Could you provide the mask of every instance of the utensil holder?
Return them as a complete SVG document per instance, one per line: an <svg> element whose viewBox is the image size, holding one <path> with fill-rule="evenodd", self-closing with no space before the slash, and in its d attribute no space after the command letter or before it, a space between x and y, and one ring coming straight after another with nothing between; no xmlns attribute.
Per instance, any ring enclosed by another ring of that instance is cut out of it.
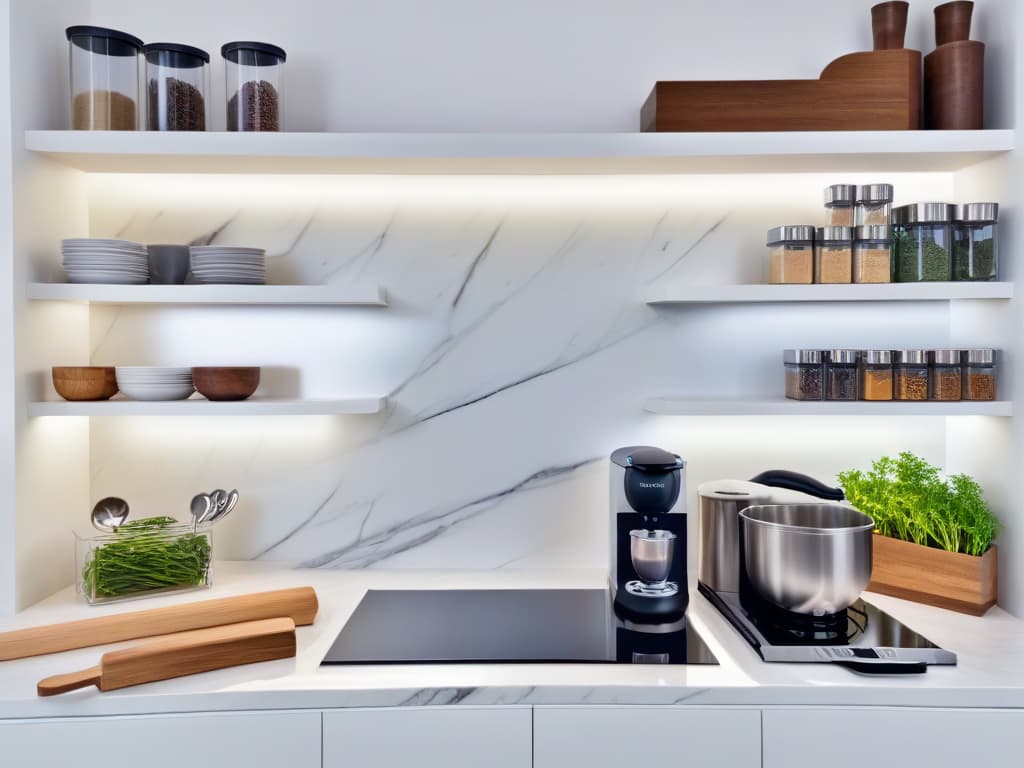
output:
<svg viewBox="0 0 1024 768"><path fill-rule="evenodd" d="M84 537L76 534L76 572L78 576L78 590L89 604L98 604L210 587L212 581L212 525L200 524L194 531L192 523L182 523L166 518L153 518L127 524L113 533Z"/></svg>
<svg viewBox="0 0 1024 768"><path fill-rule="evenodd" d="M874 50L884 50L901 49L905 47L905 37L909 7L909 3L902 0L894 0L890 2L884 2L871 7Z"/></svg>

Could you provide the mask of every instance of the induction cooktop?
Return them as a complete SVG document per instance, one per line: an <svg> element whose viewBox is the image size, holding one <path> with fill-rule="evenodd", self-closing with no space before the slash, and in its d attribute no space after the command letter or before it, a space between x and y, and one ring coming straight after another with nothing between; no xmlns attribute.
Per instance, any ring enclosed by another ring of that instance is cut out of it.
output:
<svg viewBox="0 0 1024 768"><path fill-rule="evenodd" d="M636 624L616 618L608 591L602 589L556 590L368 590L325 657L323 665L495 663L631 663L654 664L718 664L716 658L685 617L667 624Z"/></svg>

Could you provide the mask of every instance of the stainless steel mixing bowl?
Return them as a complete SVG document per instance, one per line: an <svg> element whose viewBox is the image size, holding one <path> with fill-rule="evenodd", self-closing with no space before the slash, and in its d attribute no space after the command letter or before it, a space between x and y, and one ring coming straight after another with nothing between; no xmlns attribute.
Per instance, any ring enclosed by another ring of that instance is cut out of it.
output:
<svg viewBox="0 0 1024 768"><path fill-rule="evenodd" d="M652 586L660 586L666 582L670 573L676 538L675 534L666 530L655 530L637 529L630 531L630 551L632 563L637 576L643 581Z"/></svg>
<svg viewBox="0 0 1024 768"><path fill-rule="evenodd" d="M872 565L872 531L875 523L871 517L851 507L837 504L752 505L739 513L743 530L743 557L750 584L765 599L786 610L803 614L822 615L840 612L855 602L870 581Z"/></svg>

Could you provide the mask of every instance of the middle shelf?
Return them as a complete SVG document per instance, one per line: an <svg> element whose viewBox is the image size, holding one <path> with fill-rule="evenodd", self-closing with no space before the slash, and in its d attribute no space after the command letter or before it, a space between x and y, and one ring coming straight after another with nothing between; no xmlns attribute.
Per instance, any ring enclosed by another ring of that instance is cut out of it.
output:
<svg viewBox="0 0 1024 768"><path fill-rule="evenodd" d="M182 416L192 415L215 416L273 416L374 414L383 411L388 399L382 395L326 399L284 399L255 397L240 401L212 401L204 399L192 399L172 401L145 401L118 399L99 401L36 401L28 404L28 417L55 416Z"/></svg>
<svg viewBox="0 0 1024 768"><path fill-rule="evenodd" d="M785 398L709 399L678 397L655 397L644 401L644 410L651 413L670 415L703 416L753 415L862 416L991 416L1008 417L1013 415L1013 403L1008 401L799 401Z"/></svg>
<svg viewBox="0 0 1024 768"><path fill-rule="evenodd" d="M659 284L649 289L645 298L646 303L653 305L837 302L935 301L974 300L1004 300L1014 298L1014 286L1013 282L915 282L911 283L784 285L764 284L710 285L688 284Z"/></svg>

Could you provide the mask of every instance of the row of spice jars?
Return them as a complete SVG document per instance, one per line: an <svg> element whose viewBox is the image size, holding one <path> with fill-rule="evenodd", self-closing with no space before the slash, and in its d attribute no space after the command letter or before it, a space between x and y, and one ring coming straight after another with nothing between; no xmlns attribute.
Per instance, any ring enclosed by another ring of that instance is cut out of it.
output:
<svg viewBox="0 0 1024 768"><path fill-rule="evenodd" d="M816 229L806 225L776 227L768 232L767 244L770 249L769 268L769 282L773 284L850 283L890 283L892 274L892 228L882 225L863 225L855 227L831 226Z"/></svg>
<svg viewBox="0 0 1024 768"><path fill-rule="evenodd" d="M794 400L937 401L991 401L996 399L995 351L991 349L890 350L818 349L789 349L784 351L785 385L786 397Z"/></svg>
<svg viewBox="0 0 1024 768"><path fill-rule="evenodd" d="M206 130L209 54L200 48L174 43L143 43L140 39L122 31L94 26L73 26L66 29L70 53L72 127L77 130ZM281 123L281 82L286 53L280 47L261 42L237 41L222 45L227 92L226 121L228 131L279 131ZM140 55L145 61L146 94L143 99L140 90ZM137 107L144 102L146 106L144 118Z"/></svg>

